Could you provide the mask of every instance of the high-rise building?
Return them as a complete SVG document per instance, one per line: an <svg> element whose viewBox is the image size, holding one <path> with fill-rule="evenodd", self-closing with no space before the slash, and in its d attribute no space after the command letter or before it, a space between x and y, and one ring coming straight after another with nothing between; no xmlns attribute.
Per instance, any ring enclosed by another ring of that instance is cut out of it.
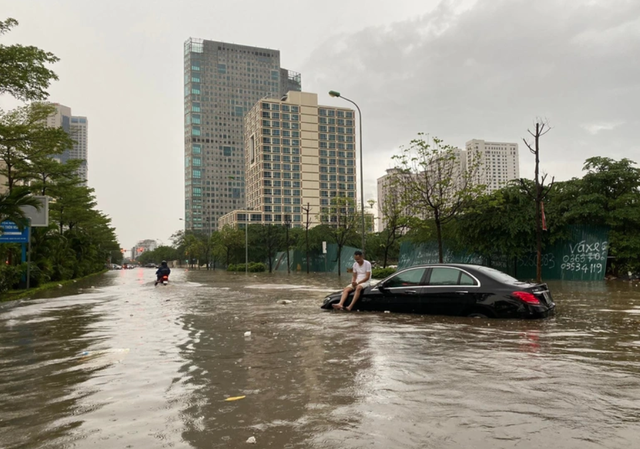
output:
<svg viewBox="0 0 640 449"><path fill-rule="evenodd" d="M184 78L185 134L184 138L185 166L185 229L210 233L217 228L219 218L230 211L245 208L245 145L243 131L244 117L261 98L280 98L288 91L301 91L300 74L283 69L280 65L280 52L276 50L191 38L184 45Z"/></svg>
<svg viewBox="0 0 640 449"><path fill-rule="evenodd" d="M79 159L83 161L78 170L78 174L81 179L85 180L85 185L88 178L88 121L86 117L76 116L71 116L71 135L74 141L74 143L69 155L71 159Z"/></svg>
<svg viewBox="0 0 640 449"><path fill-rule="evenodd" d="M84 161L78 170L78 176L83 179L85 184L88 178L88 122L87 117L73 116L69 107L57 103L53 103L56 109L55 113L51 115L47 118L47 126L57 128L62 127L74 141L72 148L66 150L61 154L52 157L62 163L66 163L69 159L80 159Z"/></svg>
<svg viewBox="0 0 640 449"><path fill-rule="evenodd" d="M324 219L328 222L333 222L331 198L343 198L356 199L355 146L355 132L354 113L352 109L318 105L317 94L291 91L282 99L266 98L256 103L245 118L245 164L247 188L247 207L232 211L220 218L218 226L245 224L248 220L255 224L291 224L295 227L305 226L308 218L310 227L317 225Z"/></svg>
<svg viewBox="0 0 640 449"><path fill-rule="evenodd" d="M400 188L401 184L397 180L402 176L402 171L398 168L386 169L386 174L383 176L377 179L378 232L382 232L387 226L388 219L387 218L389 208L394 207L399 207L402 202L402 191Z"/></svg>
<svg viewBox="0 0 640 449"><path fill-rule="evenodd" d="M52 103L55 108L55 113L51 114L47 119L47 126L54 128L62 128L65 132L71 136L71 110L69 107L56 103ZM62 154L52 156L61 163L66 163L70 158L70 149L66 149Z"/></svg>
<svg viewBox="0 0 640 449"><path fill-rule="evenodd" d="M504 187L510 181L519 178L519 156L517 143L493 142L484 141L484 140L473 139L466 143L467 161L470 165L475 158L479 158L480 165L474 178L475 184L483 184L487 186L487 194Z"/></svg>

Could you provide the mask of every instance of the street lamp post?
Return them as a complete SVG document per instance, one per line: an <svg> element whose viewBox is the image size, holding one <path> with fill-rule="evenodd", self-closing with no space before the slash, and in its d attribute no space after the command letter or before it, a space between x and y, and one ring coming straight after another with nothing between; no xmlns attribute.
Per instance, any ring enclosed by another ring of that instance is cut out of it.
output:
<svg viewBox="0 0 640 449"><path fill-rule="evenodd" d="M331 90L328 94L332 97L338 97L343 99L353 104L357 108L359 117L359 142L360 164L360 188L361 198L362 232L362 248L363 254L365 251L365 227L364 204L363 172L363 163L362 140L362 116L361 111L358 105L353 101L343 96L339 92Z"/></svg>

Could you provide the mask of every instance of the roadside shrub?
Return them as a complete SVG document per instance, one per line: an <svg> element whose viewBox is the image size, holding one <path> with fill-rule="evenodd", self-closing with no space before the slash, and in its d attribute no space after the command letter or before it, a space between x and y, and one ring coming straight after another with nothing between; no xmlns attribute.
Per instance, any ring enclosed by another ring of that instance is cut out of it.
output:
<svg viewBox="0 0 640 449"><path fill-rule="evenodd" d="M253 262L249 264L248 269L249 272L265 272L267 268L265 264L263 263L257 263Z"/></svg>
<svg viewBox="0 0 640 449"><path fill-rule="evenodd" d="M5 292L17 285L20 280L21 275L24 267L22 265L14 266L1 264L0 267L0 293Z"/></svg>
<svg viewBox="0 0 640 449"><path fill-rule="evenodd" d="M39 266L34 263L31 263L30 280L30 287L36 287L50 281L50 276L42 270Z"/></svg>
<svg viewBox="0 0 640 449"><path fill-rule="evenodd" d="M375 279L383 279L392 274L396 272L396 270L397 269L388 267L389 268L376 268L372 269L372 278Z"/></svg>
<svg viewBox="0 0 640 449"><path fill-rule="evenodd" d="M251 272L265 272L267 268L266 264L262 263L250 262L246 271ZM245 263L240 263L238 264L231 264L227 267L227 271L245 272Z"/></svg>

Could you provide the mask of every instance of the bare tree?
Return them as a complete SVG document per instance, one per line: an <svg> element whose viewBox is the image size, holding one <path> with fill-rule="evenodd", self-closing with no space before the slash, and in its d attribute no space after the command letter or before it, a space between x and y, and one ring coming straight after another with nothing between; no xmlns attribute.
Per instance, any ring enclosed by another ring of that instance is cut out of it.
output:
<svg viewBox="0 0 640 449"><path fill-rule="evenodd" d="M539 144L540 138L550 131L551 128L546 120L537 119L535 125L535 133L528 129L528 132L534 139L533 145L523 138L523 142L535 157L535 192L531 192L529 187L521 178L520 182L524 191L526 191L529 197L535 200L536 208L536 249L537 253L536 274L536 281L541 283L542 277L541 259L542 247L542 234L543 228L542 224L543 202L550 190L554 181L554 177L552 177L550 184L545 187L544 183L547 177L546 172L540 179L539 168L539 155L540 149Z"/></svg>

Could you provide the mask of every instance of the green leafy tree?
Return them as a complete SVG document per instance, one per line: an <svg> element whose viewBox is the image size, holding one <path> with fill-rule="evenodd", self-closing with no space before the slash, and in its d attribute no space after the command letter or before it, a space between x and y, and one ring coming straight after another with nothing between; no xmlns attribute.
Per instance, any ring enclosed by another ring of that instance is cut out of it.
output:
<svg viewBox="0 0 640 449"><path fill-rule="evenodd" d="M477 197L473 203L468 205L464 212L456 219L454 227L455 242L459 248L478 254L490 260L505 257L510 258L520 256L534 250L533 242L535 234L535 212L531 206L530 198L522 189L519 183L513 183L490 194ZM525 180L529 188L534 188L533 183Z"/></svg>
<svg viewBox="0 0 640 449"><path fill-rule="evenodd" d="M284 240L284 229L280 226L269 224L265 225L252 225L248 228L252 236L250 248L260 247L264 253L264 257L267 261L269 274L273 271L273 262L278 250L282 245Z"/></svg>
<svg viewBox="0 0 640 449"><path fill-rule="evenodd" d="M218 247L225 257L225 264L228 265L232 262L238 263L245 260L240 255L245 247L245 234L244 230L233 227L229 225L225 225L220 231L220 238L217 243Z"/></svg>
<svg viewBox="0 0 640 449"><path fill-rule="evenodd" d="M7 220L14 222L22 230L27 223L25 215L22 209L23 206L32 206L38 208L41 206L40 202L31 196L29 188L20 187L4 194L0 193L0 222ZM2 232L0 228L0 233Z"/></svg>
<svg viewBox="0 0 640 449"><path fill-rule="evenodd" d="M72 141L68 134L61 128L53 128L46 126L46 120L55 110L51 105L43 103L34 103L5 113L0 111L0 161L4 162L0 167L0 173L7 178L7 186L10 192L19 181L27 183L35 177L34 166L44 159L60 153L72 146Z"/></svg>
<svg viewBox="0 0 640 449"><path fill-rule="evenodd" d="M60 60L51 53L32 46L13 45L7 46L0 43L0 94L7 93L19 99L27 101L47 99L48 95L47 90L52 80L58 80L57 75L51 70L46 66ZM19 24L15 19L9 18L4 21L0 21L0 35L4 34Z"/></svg>
<svg viewBox="0 0 640 449"><path fill-rule="evenodd" d="M609 227L609 252L615 259L614 273L618 274L627 270L636 271L640 270L640 169L634 166L636 163L626 158L618 161L605 157L594 157L586 160L583 169L586 173L582 179L573 179L560 185L553 201L554 209L548 214L559 214L565 224L586 224Z"/></svg>
<svg viewBox="0 0 640 449"><path fill-rule="evenodd" d="M435 225L439 256L439 261L443 263L443 226L456 218L479 195L484 191L484 186L474 184L473 179L481 163L479 159L468 161L466 169L458 158L454 147L444 144L442 140L437 138L425 138L421 132L418 138L413 140L408 148L403 148L401 154L393 156L399 165L402 174L395 178L402 181L402 198L401 209L411 211L412 215L426 219L432 219Z"/></svg>

